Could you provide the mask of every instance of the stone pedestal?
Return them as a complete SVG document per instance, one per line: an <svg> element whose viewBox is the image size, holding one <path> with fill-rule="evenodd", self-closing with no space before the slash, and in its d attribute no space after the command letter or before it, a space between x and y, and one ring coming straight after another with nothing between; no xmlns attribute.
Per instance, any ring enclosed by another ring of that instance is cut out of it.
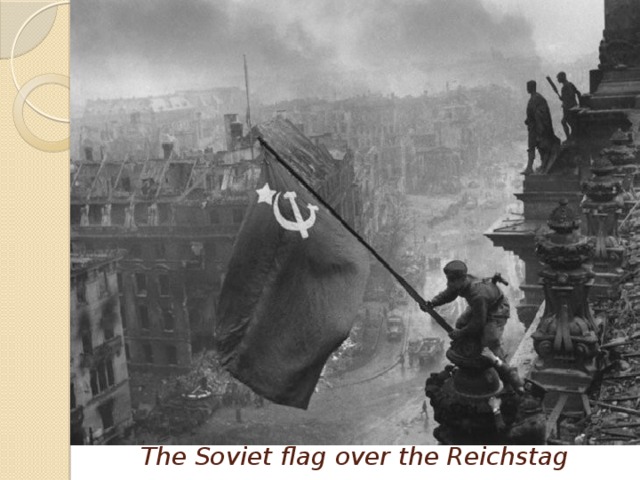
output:
<svg viewBox="0 0 640 480"><path fill-rule="evenodd" d="M526 219L531 220L545 221L561 199L568 199L570 207L577 208L582 198L580 191L580 179L577 174L559 175L542 175L532 174L525 177L523 183L523 193L516 193L516 197L523 202L524 208L524 215Z"/></svg>
<svg viewBox="0 0 640 480"><path fill-rule="evenodd" d="M483 354L479 336L474 338L466 337L453 341L445 356L454 364L448 366L440 373L431 375L427 380L424 393L429 398L434 411L434 419L440 424L434 431L434 435L439 442L445 444L543 444L545 439L544 417L542 407L542 395L535 396L531 389L521 389L521 382L514 377L514 370L509 373L505 366L493 368L494 362L487 354ZM516 393L515 388L521 392Z"/></svg>
<svg viewBox="0 0 640 480"><path fill-rule="evenodd" d="M606 299L613 298L616 294L618 284L623 272L621 266L624 249L618 240L618 223L624 210L624 203L622 199L622 185L619 177L615 175L616 168L612 165L607 156L601 156L594 163L591 168L593 175L591 179L583 183L584 198L581 206L586 218L586 235L595 239L595 250L592 262L596 276L592 291L592 297Z"/></svg>
<svg viewBox="0 0 640 480"><path fill-rule="evenodd" d="M589 291L593 284L594 274L586 263L594 255L595 241L578 233L579 221L565 200L551 214L548 224L553 231L537 238L536 252L545 266L540 274L545 296L545 310L536 331L532 335L535 350L538 354L538 359L530 377L552 392L568 392L583 393L591 383L596 372L596 357L599 342L598 329L588 304Z"/></svg>

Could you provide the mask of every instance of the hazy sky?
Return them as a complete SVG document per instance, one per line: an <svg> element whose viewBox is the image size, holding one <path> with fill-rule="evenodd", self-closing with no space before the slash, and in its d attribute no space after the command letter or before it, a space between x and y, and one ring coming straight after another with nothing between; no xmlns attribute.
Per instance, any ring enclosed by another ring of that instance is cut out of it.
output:
<svg viewBox="0 0 640 480"><path fill-rule="evenodd" d="M563 60L592 54L597 57L598 47L604 27L604 0L481 0L489 9L500 14L508 13L525 16L533 26L533 38L536 44L536 49L541 56L561 56Z"/></svg>
<svg viewBox="0 0 640 480"><path fill-rule="evenodd" d="M435 71L487 56L496 51L508 58L540 56L546 62L566 62L587 55L593 56L593 66L597 66L597 52L603 26L603 0L187 0L84 0L73 3L71 11L72 103L77 105L89 98L127 97L171 92L175 89L230 85L242 86L242 54L246 53L250 63L253 88L266 97L310 95L326 90L329 81L341 86L406 94L421 90Z"/></svg>

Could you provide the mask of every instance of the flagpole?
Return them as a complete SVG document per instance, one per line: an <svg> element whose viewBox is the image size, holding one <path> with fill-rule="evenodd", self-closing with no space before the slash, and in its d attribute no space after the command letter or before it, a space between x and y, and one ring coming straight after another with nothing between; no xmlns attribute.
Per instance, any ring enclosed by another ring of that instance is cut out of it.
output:
<svg viewBox="0 0 640 480"><path fill-rule="evenodd" d="M365 247L385 268L400 284L405 290L411 298L417 302L420 308L430 314L439 325L448 332L454 330L443 317L438 314L433 308L428 307L427 303L417 291L404 278L357 232L312 188L304 178L300 175L287 163L280 156L266 141L261 135L256 138L264 148L297 180L340 222L345 229L355 237L357 241Z"/></svg>
<svg viewBox="0 0 640 480"><path fill-rule="evenodd" d="M249 132L250 141L251 157L252 162L254 159L253 141L251 120L250 111L250 103L249 82L247 62L246 58L246 54L243 54L244 68L245 83L246 95L247 106L246 117L246 121L248 126Z"/></svg>

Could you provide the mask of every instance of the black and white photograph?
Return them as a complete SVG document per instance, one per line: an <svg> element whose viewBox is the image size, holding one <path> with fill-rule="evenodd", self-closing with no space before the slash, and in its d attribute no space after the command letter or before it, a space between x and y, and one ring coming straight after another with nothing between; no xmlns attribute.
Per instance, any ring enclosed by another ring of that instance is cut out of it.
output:
<svg viewBox="0 0 640 480"><path fill-rule="evenodd" d="M70 59L70 445L639 445L640 434L640 1L636 0L84 0L71 2Z"/></svg>

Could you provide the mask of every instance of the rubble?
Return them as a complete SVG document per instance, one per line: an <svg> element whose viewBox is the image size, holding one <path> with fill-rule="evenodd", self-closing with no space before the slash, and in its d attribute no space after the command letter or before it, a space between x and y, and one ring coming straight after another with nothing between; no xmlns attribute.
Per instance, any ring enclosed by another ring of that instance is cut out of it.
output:
<svg viewBox="0 0 640 480"><path fill-rule="evenodd" d="M600 383L600 388L589 398L594 411L587 420L581 441L588 444L603 445L640 444L640 324L638 320L640 316L640 211L633 211L629 217L626 237L622 239L626 246L623 267L625 271L620 288L620 299L607 305L608 326L602 344L604 369Z"/></svg>
<svg viewBox="0 0 640 480"><path fill-rule="evenodd" d="M233 378L222 366L216 352L209 350L202 353L194 361L195 367L185 374L168 378L160 383L155 394L155 405L149 409L147 405L141 404L135 413L137 436L149 435L158 439L182 434L191 430L206 420L217 410L223 407L233 406L238 408L250 405L262 405L263 399L254 393L250 389Z"/></svg>

